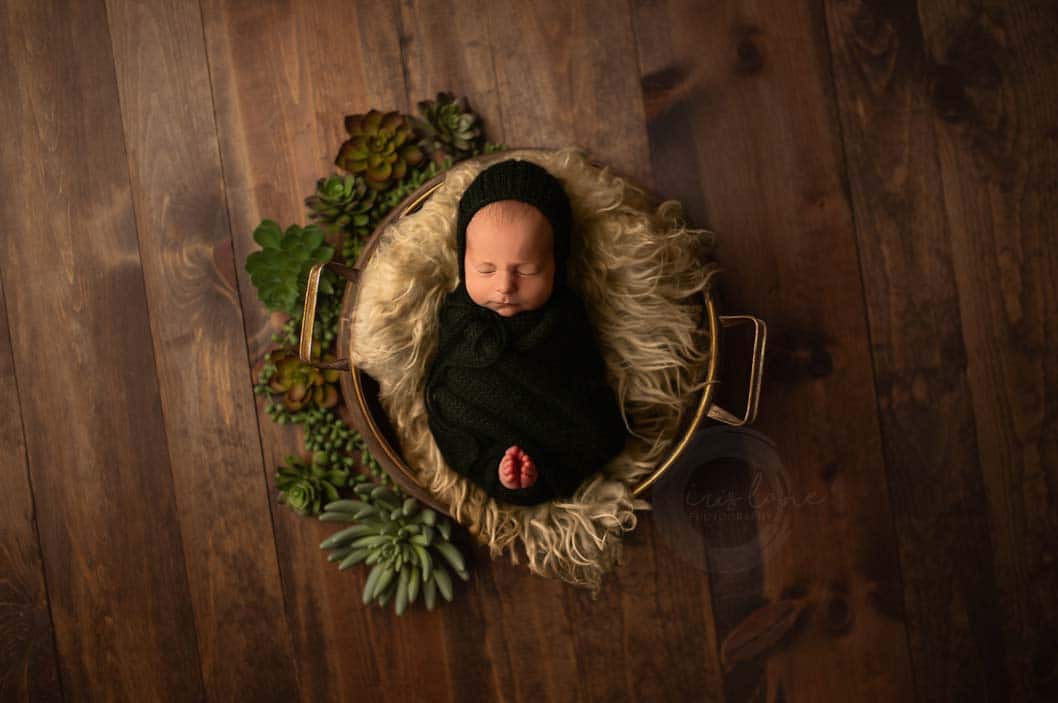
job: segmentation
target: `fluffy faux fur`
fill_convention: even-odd
[[[506,550],[517,565],[519,542],[532,572],[589,588],[597,597],[602,576],[621,561],[621,535],[636,526],[636,509],[650,509],[650,503],[632,497],[631,490],[671,452],[683,412],[696,404],[704,384],[701,372],[709,357],[709,341],[698,325],[703,313],[700,294],[721,269],[708,259],[715,245],[712,231],[686,228],[680,204],[670,199],[652,210],[644,193],[606,168],[592,166],[585,151],[573,146],[553,151],[506,151],[505,157],[527,159],[545,167],[563,183],[572,203],[574,220],[568,282],[582,297],[597,331],[603,357],[632,439],[623,452],[577,490],[572,499],[525,507],[499,503],[446,465],[428,428],[422,389],[427,365],[437,346],[439,308],[445,295],[457,287],[459,272],[454,231],[459,197],[483,166],[471,161],[457,164],[418,211],[396,221],[382,233],[379,245],[365,266],[351,326],[350,361],[379,381],[379,399],[400,440],[406,463],[418,473],[419,480],[496,558]]]

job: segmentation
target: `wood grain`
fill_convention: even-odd
[[[34,509],[30,474],[27,464],[25,431],[18,396],[18,381],[15,371],[2,279],[0,279],[0,384],[11,390],[8,411],[0,415],[0,446],[6,450],[0,457],[0,482],[5,487],[0,493],[0,663],[0,701],[61,701],[62,697],[51,617]]]
[[[765,669],[748,673],[737,668],[725,679],[726,700],[908,700],[913,690],[904,622],[872,605],[876,592],[901,593],[871,373],[871,360],[859,283],[854,225],[842,181],[843,155],[833,112],[823,18],[804,4],[779,2],[698,4],[674,1],[636,5],[639,55],[650,118],[648,129],[659,190],[693,203],[717,233],[727,312],[750,310],[767,321],[771,332],[804,329],[823,341],[834,368],[828,376],[764,387],[758,428],[778,444],[794,503],[787,508],[781,548],[762,551],[760,592],[742,590],[754,584],[732,572],[718,573],[713,582],[713,607],[722,626],[720,640],[759,607],[797,593],[816,605],[797,636],[767,659]],[[852,626],[832,631],[820,615],[831,601],[851,613]],[[737,494],[737,472],[728,475]]]
[[[418,114],[416,105],[421,101],[435,99],[438,92],[447,91],[466,97],[469,107],[479,118],[479,125],[489,142],[500,144],[507,141],[493,59],[493,46],[486,20],[490,3],[485,0],[400,0],[401,42],[408,106]]]
[[[103,3],[74,3],[66,8],[36,2],[3,6],[0,23],[9,69],[0,73],[0,89],[7,98],[0,107],[0,119],[6,126],[0,165],[0,206],[8,231],[0,241],[0,253],[13,360],[25,433],[25,447],[64,697],[79,700],[98,695],[134,700],[152,691],[157,700],[191,700],[205,697],[192,603],[182,543],[152,340],[106,15]]]
[[[1048,700],[1058,696],[1054,643],[1058,640],[1058,572],[1055,568],[1058,472],[1054,318],[1056,197],[1058,180],[1055,14],[1029,3],[941,3],[880,5],[855,2],[826,4],[841,120],[854,204],[887,461],[906,583],[909,634],[920,700]]]
[[[648,148],[643,129],[643,108],[637,92],[636,48],[630,11],[622,4],[595,1],[565,4],[553,2],[498,2],[489,4],[485,19],[492,45],[498,95],[506,139],[511,145],[556,148],[571,144],[581,146],[623,174],[650,183]]]
[[[247,382],[248,359],[233,256],[200,11],[197,2],[146,5],[110,0],[107,4],[139,242],[150,309],[159,387],[197,632],[202,673],[207,690],[222,700],[293,697],[297,691],[296,672],[286,665],[293,653],[285,612],[267,494],[260,489],[264,480],[253,393]]]

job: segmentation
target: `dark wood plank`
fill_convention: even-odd
[[[595,1],[564,4],[553,2],[502,2],[489,4],[485,19],[494,51],[495,79],[506,140],[511,146],[560,147],[576,143],[619,171],[645,182],[650,181],[649,154],[645,139],[643,106],[638,96],[637,66],[632,20],[626,5]]]
[[[0,494],[0,644],[0,701],[62,701],[62,692],[59,680],[53,629],[49,608],[28,467],[26,460],[26,439],[19,399],[19,386],[15,371],[3,286],[0,279],[0,383],[9,390],[8,411],[0,415],[0,445],[6,449],[0,457],[0,481],[5,488]]]
[[[155,354],[189,581],[199,637],[203,677],[210,698],[259,700],[296,698],[297,684],[276,556],[252,390],[246,381],[249,368],[236,280],[238,266],[233,256],[198,2],[147,5],[108,0],[108,10],[144,277],[150,302],[153,337],[159,341]]]
[[[239,287],[251,357],[257,359],[272,347],[271,337],[280,324],[260,304],[243,266],[247,255],[258,248],[251,234],[261,219],[270,218],[284,224],[307,224],[303,199],[313,191],[317,179],[337,171],[332,162],[344,138],[343,116],[374,108],[407,111],[398,33],[400,12],[393,2],[296,2],[284,4],[241,3],[210,0],[202,4],[203,17]],[[380,697],[396,700],[410,692],[431,689],[446,676],[442,615],[414,607],[398,618],[391,609],[365,608],[359,600],[367,570],[338,571],[318,545],[335,528],[295,514],[273,502],[277,546],[302,698],[319,700]],[[295,433],[272,423],[262,411],[259,415],[270,496],[275,497],[274,468],[301,445]]]
[[[1058,571],[1055,567],[1058,515],[1058,417],[1053,390],[1058,386],[1054,233],[1058,219],[1058,140],[1054,119],[1058,70],[1054,12],[1031,3],[850,3],[827,3],[827,16],[847,159],[860,247],[885,446],[907,588],[908,624],[920,700],[1052,700],[1058,697]]]
[[[0,121],[6,125],[0,157],[0,210],[11,235],[0,238],[0,252],[15,373],[25,383],[20,395],[30,479],[58,653],[62,689],[70,700],[102,693],[121,699],[198,700],[205,698],[159,393],[148,314],[104,4],[98,3],[51,4],[6,2],[0,14],[0,31],[7,55],[0,88],[7,98],[0,107]]]
[[[757,428],[777,443],[792,491],[780,548],[762,551],[762,579],[717,573],[712,592],[721,641],[759,606],[797,595],[814,606],[797,631],[761,665],[750,663],[735,668],[725,679],[726,700],[909,700],[913,691],[904,624],[890,594],[900,595],[901,585],[878,429],[852,219],[842,181],[843,157],[833,114],[823,17],[809,5],[785,2],[700,4],[675,1],[636,4],[636,25],[656,189],[690,204],[689,214],[718,233],[724,298],[727,312],[749,311],[767,320],[773,345],[788,329],[815,341],[819,352],[833,360],[825,376],[764,385]],[[740,478],[734,471],[726,479],[738,495]],[[845,613],[836,629],[826,614]]]

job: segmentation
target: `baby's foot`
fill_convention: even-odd
[[[518,446],[514,445],[507,450],[499,465],[499,475],[502,485],[509,489],[528,488],[536,482],[538,474],[535,464],[529,456]]]

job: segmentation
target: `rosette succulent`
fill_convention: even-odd
[[[347,172],[362,176],[368,188],[375,190],[384,190],[392,184],[403,179],[409,169],[422,161],[424,156],[417,143],[417,135],[405,116],[395,111],[385,113],[372,109],[368,113],[345,116],[345,126],[350,138],[341,145],[335,164]]]
[[[397,615],[402,615],[410,604],[414,603],[421,591],[427,609],[434,609],[438,592],[449,603],[453,598],[453,581],[449,568],[462,580],[470,580],[463,556],[451,541],[451,523],[431,509],[422,507],[414,498],[404,496],[395,489],[376,484],[360,474],[352,478],[356,499],[328,502],[319,517],[321,521],[351,522],[355,524],[336,533],[320,544],[321,548],[333,550],[327,559],[343,570],[362,562],[372,567],[365,582],[362,598],[364,604],[376,603],[383,608],[392,599]]]
[[[376,191],[369,189],[363,178],[355,175],[334,175],[318,180],[315,193],[306,199],[305,203],[309,210],[309,218],[319,223],[328,230],[348,232],[363,236],[370,233],[370,222],[369,213],[375,201]]]
[[[299,314],[307,282],[308,272],[314,265],[330,261],[334,253],[334,248],[325,243],[325,233],[314,225],[303,228],[293,224],[284,233],[275,221],[266,219],[254,230],[253,238],[263,248],[247,256],[245,267],[261,301],[270,309],[292,315]],[[337,279],[333,272],[324,269],[320,278],[319,291],[327,295],[333,294]]]
[[[288,412],[298,412],[310,404],[320,408],[332,408],[338,404],[339,396],[338,386],[341,372],[334,369],[320,369],[310,364],[302,362],[297,352],[288,348],[282,348],[269,353],[270,360],[276,370],[268,382],[268,390],[273,393],[283,395],[282,402]],[[313,358],[318,360],[320,346],[318,341],[313,344],[314,353]],[[322,356],[322,361],[335,361],[335,354],[329,353]]]
[[[338,488],[347,485],[350,473],[348,470],[321,467],[314,462],[310,464],[300,457],[288,455],[287,464],[277,469],[276,480],[279,491],[279,500],[300,515],[319,515],[321,504],[325,501],[335,501],[339,498]]]
[[[362,177],[354,175],[333,175],[327,178],[318,180],[315,193],[304,201],[309,210],[309,217],[331,231],[341,233],[341,256],[347,263],[357,260],[365,240],[370,236],[375,219],[370,213],[376,204],[378,191],[369,188]]]
[[[420,144],[433,159],[440,160],[449,155],[457,160],[474,155],[480,150],[482,135],[477,115],[468,109],[466,99],[463,95],[457,99],[450,93],[441,91],[437,95],[436,100],[426,100],[418,102],[418,109],[425,119],[411,118],[413,125],[425,136]]]

